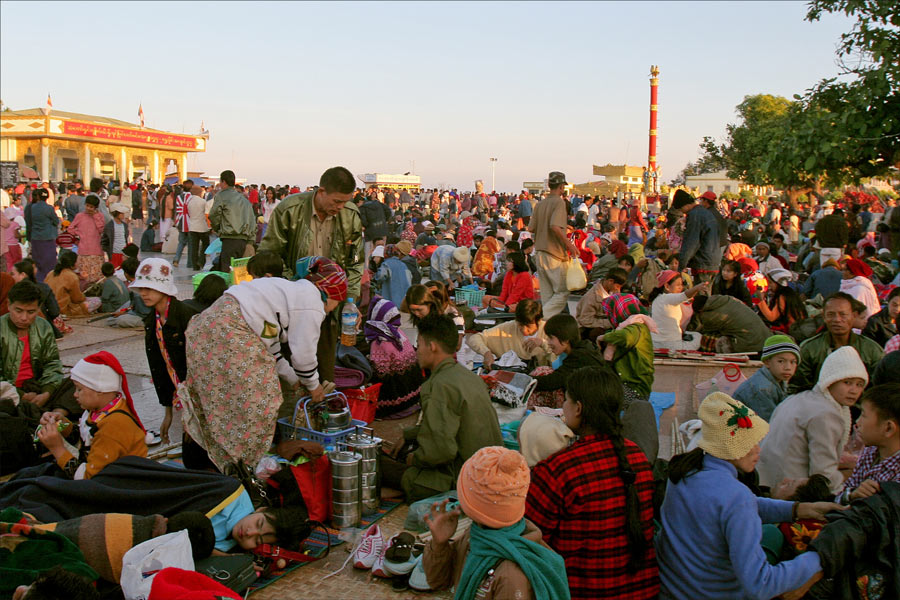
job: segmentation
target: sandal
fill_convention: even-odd
[[[153,446],[160,444],[162,440],[160,433],[157,431],[148,429],[145,436],[145,442],[148,447]]]
[[[414,545],[415,539],[413,535],[406,532],[402,532],[392,537],[388,548],[385,553],[385,560],[397,563],[405,563],[410,559]]]

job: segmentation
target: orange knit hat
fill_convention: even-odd
[[[457,482],[457,490],[462,511],[475,522],[488,528],[500,528],[507,527],[519,522],[524,517],[526,497],[530,481],[530,472],[524,457],[517,452],[498,446],[481,448],[463,464]]]

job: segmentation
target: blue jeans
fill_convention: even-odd
[[[193,265],[193,259],[191,249],[188,243],[189,239],[189,235],[187,232],[179,231],[179,236],[178,243],[174,259],[174,262],[178,263],[181,259],[184,248],[188,246],[188,262]]]

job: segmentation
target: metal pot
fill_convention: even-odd
[[[321,431],[325,433],[334,433],[346,430],[351,427],[352,417],[349,408],[345,408],[339,412],[322,412],[322,427]]]

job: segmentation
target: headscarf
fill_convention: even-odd
[[[615,240],[609,244],[608,251],[615,255],[616,259],[620,259],[628,253],[628,248],[625,243],[620,240]]]
[[[755,272],[759,270],[759,266],[756,261],[749,257],[743,257],[736,260],[740,265],[742,275],[747,275],[751,273]]]
[[[606,316],[610,321],[613,328],[617,328],[619,324],[623,322],[632,315],[641,314],[647,314],[647,310],[636,296],[632,294],[615,293],[604,299],[601,306]]]
[[[855,258],[849,258],[844,262],[844,266],[849,270],[854,277],[859,277],[870,278],[873,273],[872,269],[867,264],[860,260]]]
[[[343,302],[348,296],[347,277],[345,272],[338,264],[331,260],[320,256],[309,256],[298,259],[295,269],[297,279],[304,278],[313,283],[327,298]]]
[[[417,236],[414,229],[415,225],[414,221],[410,221],[406,226],[400,237],[403,240],[409,241],[412,245],[415,243]]]
[[[393,343],[398,349],[402,349],[402,336],[400,330],[401,318],[399,310],[394,303],[380,296],[375,296],[370,304],[367,320],[363,327],[366,340],[370,343],[382,339]]]
[[[671,269],[665,269],[667,270],[660,271],[657,275],[657,287],[662,287],[668,283],[677,276],[680,276],[680,273]]]

